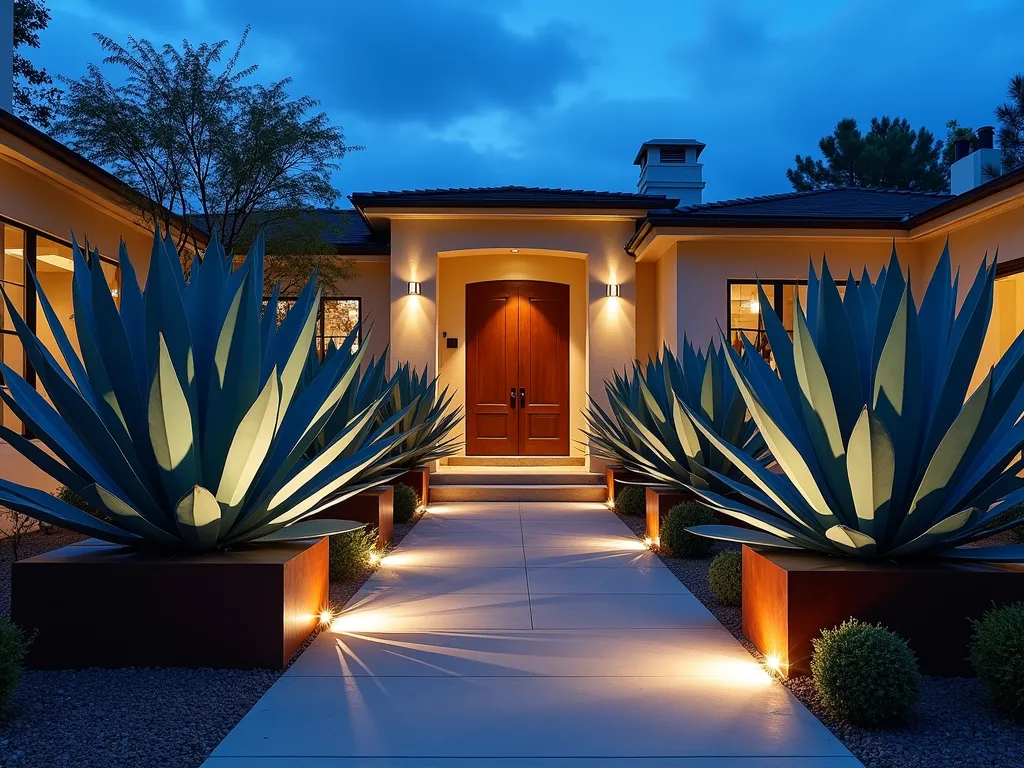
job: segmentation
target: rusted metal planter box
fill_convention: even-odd
[[[670,509],[678,504],[694,500],[694,495],[666,486],[647,486],[645,500],[646,508],[646,537],[653,542],[660,542],[660,520]]]
[[[424,466],[411,469],[401,476],[396,481],[407,485],[413,488],[416,492],[422,505],[426,506],[429,502],[429,487],[430,469]]]
[[[392,486],[379,486],[363,491],[320,512],[312,517],[320,519],[348,520],[365,523],[376,528],[378,532],[377,546],[382,549],[390,543],[393,537],[394,493]]]
[[[12,619],[29,633],[36,632],[26,664],[37,669],[149,666],[282,669],[318,624],[320,611],[328,605],[328,540],[323,538],[200,554],[166,554],[140,551],[90,540],[16,562],[12,566]]]
[[[613,504],[617,493],[622,489],[624,481],[628,481],[632,483],[639,482],[643,479],[639,475],[624,468],[619,465],[610,464],[605,467],[605,479],[607,491],[607,504]]]
[[[925,561],[895,563],[859,560],[744,546],[742,552],[742,626],[744,634],[762,653],[778,657],[783,674],[800,675],[810,674],[811,642],[825,628],[831,628],[852,617],[871,623],[880,623],[905,638],[917,656],[924,675],[973,675],[967,658],[972,619],[978,619],[995,604],[1000,605],[1024,600],[1024,567],[1017,565],[961,564]]]

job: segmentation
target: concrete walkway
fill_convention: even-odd
[[[331,630],[320,636],[217,748],[206,766],[221,768],[475,766],[654,766],[772,768],[851,768],[860,764],[781,684],[774,682],[738,643],[612,513],[599,504],[488,502],[436,505],[361,590]]]

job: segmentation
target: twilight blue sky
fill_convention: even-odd
[[[375,189],[515,184],[634,191],[638,170],[630,164],[640,143],[652,137],[692,137],[705,141],[706,200],[789,191],[785,173],[796,153],[817,152],[815,143],[846,115],[866,124],[873,115],[901,115],[943,137],[948,118],[974,126],[993,123],[992,109],[1002,101],[1009,76],[1024,71],[1024,4],[1018,0],[766,0],[743,2],[684,0],[274,0],[48,0],[54,18],[33,58],[52,72],[76,77],[102,56],[90,34],[98,30],[122,42],[129,35],[162,42],[236,40],[247,22],[253,29],[242,63],[259,63],[261,79],[294,78],[293,93],[314,95],[351,142],[367,148],[346,158],[335,182],[344,194]]]

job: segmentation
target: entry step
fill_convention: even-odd
[[[432,482],[431,491],[431,503],[466,501],[492,501],[575,502],[602,502],[606,500],[607,491],[603,485],[587,484],[503,484],[436,484]]]
[[[545,467],[550,466],[583,467],[586,463],[585,457],[579,456],[452,456],[444,460],[445,466],[460,467]]]
[[[431,475],[431,487],[450,485],[589,485],[604,486],[605,480],[603,475],[582,471],[576,471],[571,467],[505,468],[475,467],[444,467]]]

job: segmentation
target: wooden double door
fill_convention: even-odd
[[[466,288],[467,376],[466,387],[467,455],[569,455],[569,285],[535,281],[492,281],[468,284]]]

